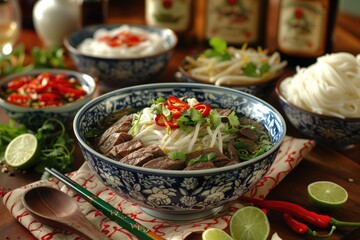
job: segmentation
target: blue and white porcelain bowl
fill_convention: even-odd
[[[102,83],[108,89],[113,90],[120,87],[137,85],[145,83],[151,80],[163,71],[167,65],[172,55],[174,49],[177,43],[177,36],[171,29],[154,27],[144,25],[126,24],[128,26],[132,28],[138,28],[150,33],[154,33],[160,35],[165,42],[165,48],[161,51],[148,56],[127,58],[115,57],[100,57],[82,53],[78,50],[78,46],[82,43],[84,39],[93,38],[95,32],[100,29],[111,30],[122,26],[125,24],[113,24],[111,25],[99,25],[86,27],[70,34],[64,41],[64,45],[68,51],[74,63],[78,70],[89,74],[98,78],[100,83]]]
[[[94,97],[97,85],[94,78],[86,74],[70,70],[60,69],[38,69],[29,71],[10,75],[0,80],[0,105],[7,114],[9,118],[14,120],[19,123],[25,125],[28,129],[35,130],[40,127],[45,120],[49,118],[57,118],[65,124],[70,124],[78,110],[86,103],[90,101]],[[3,99],[1,92],[2,86],[6,85],[10,81],[16,78],[23,76],[36,76],[44,72],[56,74],[60,73],[64,73],[71,76],[75,76],[79,81],[84,89],[87,93],[86,96],[76,101],[61,106],[42,108],[25,107],[12,104]]]
[[[245,193],[261,180],[271,166],[286,132],[286,125],[281,115],[272,106],[258,98],[242,92],[227,88],[209,85],[182,83],[162,83],[160,84],[148,84],[116,90],[98,97],[81,108],[75,117],[73,128],[86,161],[102,183],[109,187],[119,195],[130,201],[139,204],[143,211],[156,217],[169,220],[193,220],[212,215],[222,208],[225,204],[235,200]],[[214,169],[185,171],[175,170],[161,170],[145,168],[120,163],[105,156],[96,151],[89,143],[86,138],[87,133],[98,126],[101,120],[106,116],[116,111],[130,106],[138,108],[151,105],[152,99],[171,96],[169,95],[193,97],[210,105],[235,110],[238,114],[242,114],[260,122],[268,129],[271,135],[273,146],[269,151],[249,161],[230,166]]]
[[[285,78],[277,82],[275,89],[281,105],[286,117],[292,125],[304,135],[322,144],[328,145],[332,147],[341,148],[354,144],[360,144],[360,118],[344,118],[344,119],[336,117],[322,115],[302,109],[289,102],[280,91],[280,84],[287,78]]]

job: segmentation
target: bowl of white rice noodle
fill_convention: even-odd
[[[130,86],[145,83],[151,80],[163,71],[166,67],[172,55],[174,49],[177,43],[177,36],[171,29],[137,24],[106,24],[104,25],[96,25],[85,27],[72,33],[64,39],[64,45],[68,51],[70,56],[78,70],[96,77],[101,85],[106,89],[113,90],[120,87]]]
[[[360,143],[360,55],[355,55],[343,52],[322,55],[315,63],[306,68],[302,68],[298,67],[295,74],[279,81],[276,86],[276,90],[282,107],[288,120],[302,133],[320,143],[341,148]]]
[[[276,82],[282,74],[288,62],[281,59],[279,52],[270,52],[266,49],[259,48],[253,48],[247,47],[245,43],[240,49],[232,46],[227,47],[226,51],[230,59],[222,59],[217,56],[208,56],[204,54],[207,50],[202,52],[190,54],[185,57],[178,69],[179,71],[177,76],[180,81],[187,82],[191,82],[209,84],[233,88],[256,96],[262,98],[268,97],[274,89]]]
[[[122,88],[99,96],[78,111],[74,121],[74,132],[86,161],[99,180],[120,196],[136,204],[146,213],[161,219],[172,221],[189,221],[205,218],[226,209],[227,204],[249,191],[260,181],[270,168],[286,132],[285,121],[279,112],[268,103],[252,95],[229,88],[193,83],[156,83]],[[256,153],[249,157],[237,159],[238,155],[247,152],[247,143],[254,138],[246,133],[256,133],[256,139],[262,143],[252,150]],[[172,121],[164,125],[165,119],[158,121],[159,111],[173,119],[191,120],[181,127],[176,127],[180,120]],[[176,115],[177,107],[185,107],[180,116]],[[230,156],[232,146],[237,148],[235,155]],[[130,107],[135,111],[130,116]],[[201,109],[199,113],[193,109]]]

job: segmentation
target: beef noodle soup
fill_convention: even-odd
[[[127,108],[112,114],[103,120],[101,126],[87,133],[86,137],[94,148],[99,152],[122,163],[149,168],[175,170],[194,170],[223,167],[252,159],[264,153],[272,147],[270,135],[263,125],[249,118],[237,116],[235,112],[229,109],[214,108],[193,98],[179,98],[171,96],[166,99],[162,98],[155,99],[151,106],[141,109]]]

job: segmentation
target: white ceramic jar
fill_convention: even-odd
[[[37,33],[47,47],[61,46],[63,42],[64,37],[81,26],[81,17],[80,6],[77,0],[40,0],[34,5],[33,12],[33,20],[35,29]]]

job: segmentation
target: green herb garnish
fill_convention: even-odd
[[[209,49],[205,50],[204,55],[208,58],[216,57],[217,58],[221,61],[229,60],[231,59],[231,55],[227,52],[227,42],[219,38],[215,37],[210,39],[209,43],[212,48],[213,49]]]
[[[216,156],[216,153],[212,152],[211,153],[205,154],[203,154],[197,157],[190,160],[189,159],[188,165],[190,166],[194,165],[198,163],[205,162],[209,162],[213,160]]]

